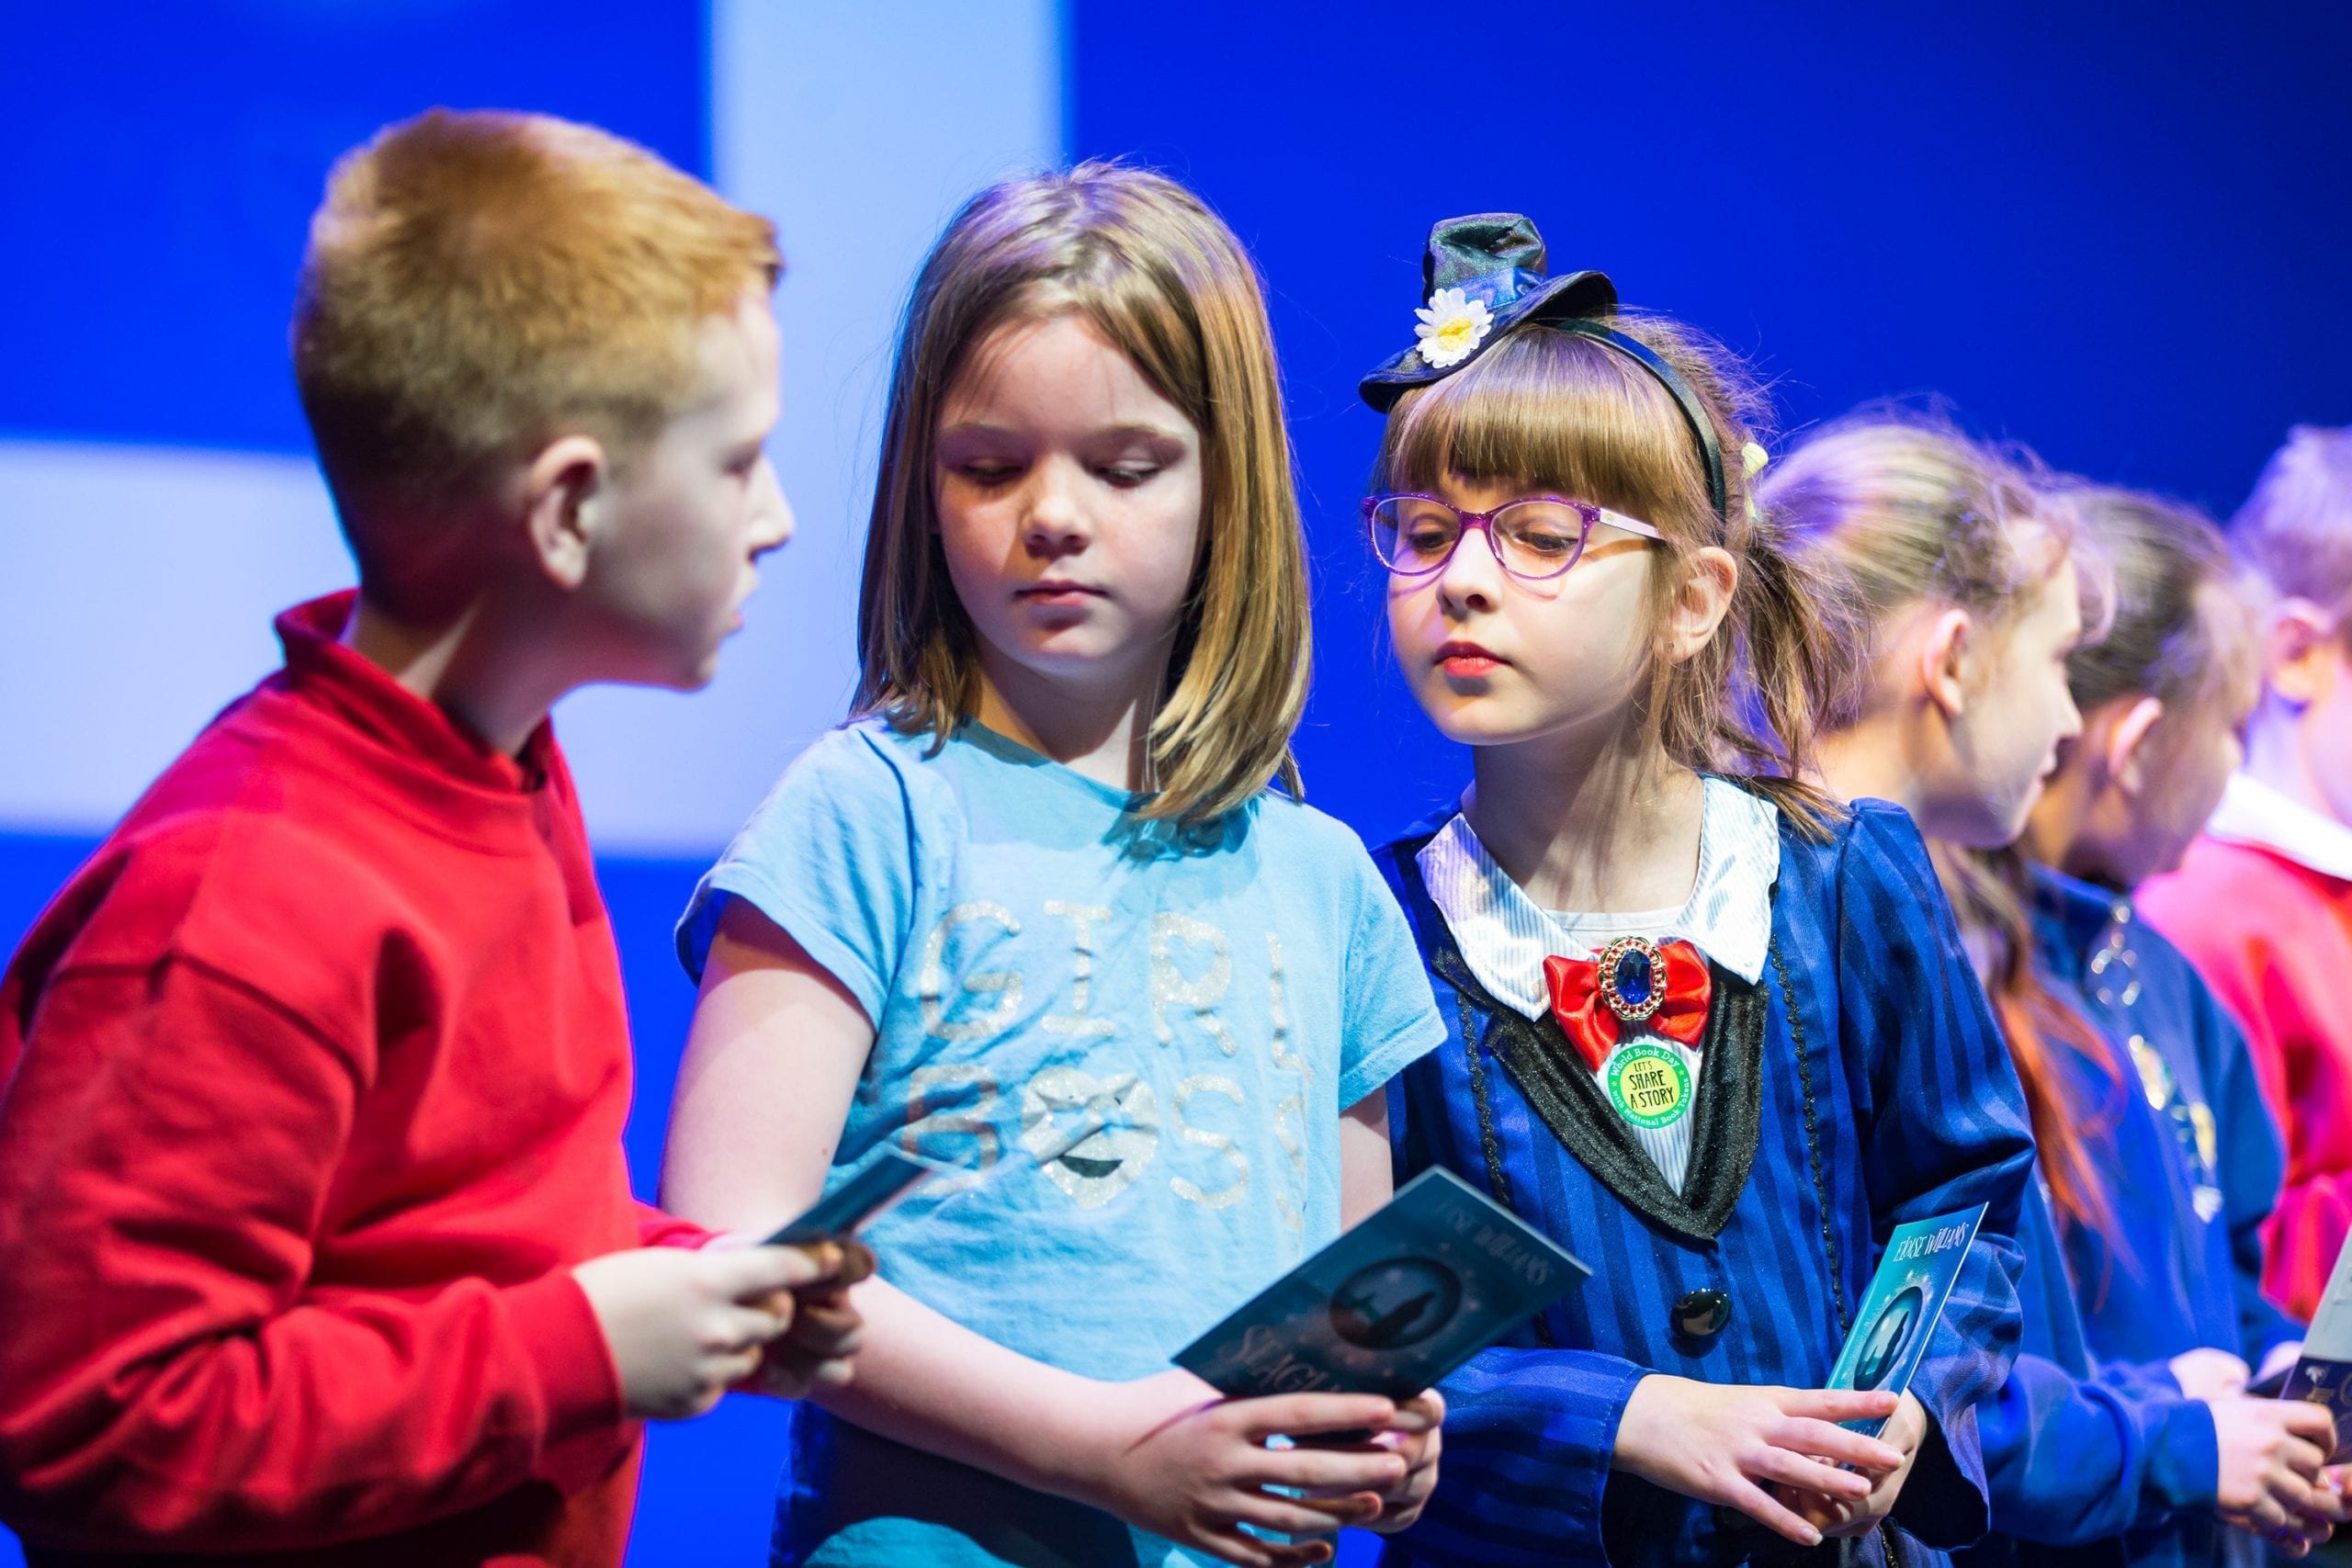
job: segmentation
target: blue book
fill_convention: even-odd
[[[1447,1170],[1431,1168],[1407,1184],[1387,1204],[1278,1280],[1180,1352],[1174,1361],[1233,1398],[1315,1392],[1377,1393],[1401,1401],[1418,1394],[1525,1321],[1590,1273],[1590,1269]]]
[[[1826,1384],[1826,1388],[1905,1393],[1986,1209],[1984,1204],[1900,1225],[1892,1233],[1844,1346]],[[1847,1427],[1876,1438],[1889,1418],[1869,1418],[1843,1423]]]
[[[2335,1262],[2325,1292],[2311,1323],[2299,1357],[2278,1396],[2328,1406],[2335,1419],[2335,1440],[2329,1462],[2340,1462],[2352,1453],[2352,1239],[2347,1239]]]

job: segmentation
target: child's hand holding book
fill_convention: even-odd
[[[846,1367],[838,1365],[854,1346],[855,1315],[844,1300],[854,1252],[870,1272],[870,1257],[863,1247],[730,1247],[714,1245],[698,1251],[667,1247],[635,1248],[588,1260],[571,1271],[603,1331],[618,1375],[624,1414],[646,1419],[682,1419],[706,1413],[730,1389],[762,1373],[773,1343],[789,1340],[800,1312],[799,1292],[814,1291],[814,1320],[775,1365],[778,1381],[846,1381]]]
[[[1878,1438],[1902,1457],[1894,1468],[1873,1473],[1868,1491],[1859,1497],[1792,1490],[1782,1498],[1803,1517],[1825,1536],[1845,1538],[1865,1536],[1890,1517],[1927,1433],[1926,1410],[1907,1391],[1901,1395]]]
[[[1226,1399],[1193,1374],[1180,1370],[1114,1386],[1095,1413],[1095,1438],[1075,1452],[1076,1472],[1056,1488],[1147,1530],[1247,1568],[1304,1568],[1332,1560],[1329,1535],[1343,1527],[1378,1528],[1392,1509],[1416,1516],[1435,1479],[1435,1416],[1442,1411],[1417,1399],[1398,1404],[1379,1394],[1296,1393],[1250,1399]],[[1343,1446],[1325,1447],[1303,1440],[1329,1434],[1370,1437]],[[1250,1533],[1244,1526],[1306,1540],[1272,1540]],[[1268,1447],[1278,1437],[1302,1440],[1297,1447]]]
[[[1899,1419],[1897,1396],[1884,1391],[1804,1390],[1776,1386],[1719,1385],[1654,1372],[1635,1383],[1621,1417],[1611,1466],[1673,1492],[1739,1510],[1793,1542],[1809,1547],[1819,1544],[1824,1529],[1804,1513],[1828,1514],[1815,1500],[1859,1509],[1887,1477],[1899,1477],[1910,1455],[1892,1439]],[[1886,1438],[1869,1437],[1839,1424],[1896,1416]]]
[[[770,1309],[789,1314],[790,1328],[767,1345],[757,1371],[736,1386],[741,1391],[782,1399],[798,1399],[820,1388],[840,1388],[853,1380],[854,1357],[863,1337],[863,1319],[850,1301],[850,1289],[875,1274],[877,1263],[870,1247],[854,1239],[831,1239],[799,1247],[812,1258],[820,1269],[816,1281],[770,1298]]]
[[[2303,1557],[2312,1545],[2325,1541],[2341,1515],[2343,1499],[2322,1477],[2335,1429],[2329,1406],[2285,1400],[2243,1397],[2210,1400],[2219,1452],[2216,1511],[2224,1521],[2273,1542],[2289,1557]]]

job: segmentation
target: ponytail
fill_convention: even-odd
[[[2107,1179],[2089,1152],[2092,1140],[2115,1126],[2114,1091],[2119,1087],[2105,1042],[2093,1023],[2044,982],[2034,961],[2025,859],[2015,846],[1995,851],[1971,851],[1938,843],[1929,850],[1940,881],[1965,933],[1975,936],[1986,950],[1984,984],[2023,1087],[2041,1165],[2061,1224],[2086,1230],[2105,1239],[2111,1253],[2129,1257],[2128,1240],[2118,1231]],[[2066,1085],[2068,1068],[2086,1064],[2106,1082],[2096,1109],[2086,1110],[2083,1095]],[[2107,1281],[2076,1281],[2076,1288],[2103,1293]]]
[[[1829,794],[1809,781],[1827,697],[1847,677],[1853,637],[1818,567],[1795,549],[1785,525],[1761,511],[1738,529],[1741,579],[1722,632],[1736,647],[1733,700],[1716,706],[1710,750],[1739,774],[1745,786],[1769,801],[1806,836],[1820,839],[1842,814]]]

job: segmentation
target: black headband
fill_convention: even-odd
[[[1720,521],[1729,526],[1727,482],[1719,442],[1704,407],[1686,380],[1663,358],[1644,344],[1593,319],[1583,317],[1565,317],[1543,322],[1560,331],[1596,341],[1617,350],[1641,366],[1670,393],[1692,434],[1707,474],[1711,503]]]

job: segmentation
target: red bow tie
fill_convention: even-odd
[[[1555,1020],[1592,1068],[1597,1071],[1616,1044],[1624,1023],[1639,1023],[1694,1049],[1702,1043],[1713,985],[1708,964],[1695,945],[1680,939],[1660,944],[1636,935],[1611,941],[1594,962],[1548,955],[1543,966]]]

